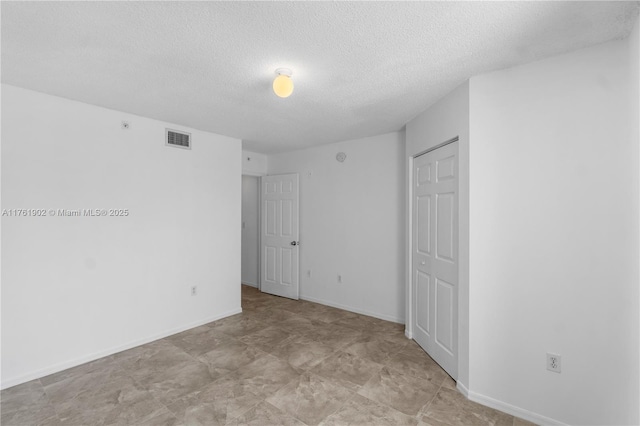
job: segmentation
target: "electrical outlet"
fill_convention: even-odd
[[[337,276],[337,281],[338,283],[342,283],[342,276],[340,275]]]
[[[556,354],[547,353],[547,370],[559,373],[561,372],[561,356]]]
[[[192,286],[191,289],[191,294],[192,296],[196,296],[197,294],[197,286]]]

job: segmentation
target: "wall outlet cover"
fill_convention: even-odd
[[[547,353],[547,368],[548,370],[553,372],[560,373],[561,371],[561,356],[557,354]]]

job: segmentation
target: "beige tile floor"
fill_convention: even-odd
[[[0,404],[2,425],[331,425],[528,425],[525,421],[466,400],[455,388],[455,382],[418,346],[404,337],[402,325],[304,301],[294,301],[260,293],[256,289],[242,286],[243,313],[2,391]]]

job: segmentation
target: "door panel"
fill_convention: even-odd
[[[264,228],[266,236],[276,236],[276,225],[277,221],[276,212],[277,211],[276,204],[275,200],[266,200],[264,207],[263,215],[265,222]]]
[[[261,290],[264,292],[294,299],[299,299],[299,224],[298,211],[299,207],[298,192],[298,174],[292,174],[282,175],[268,176],[262,178],[262,215],[263,219],[262,246],[263,272],[261,278]]]
[[[289,286],[293,285],[293,279],[292,274],[293,270],[292,266],[293,256],[292,249],[286,248],[282,249],[281,263],[282,277],[281,284]]]
[[[276,182],[263,182],[265,190],[264,192],[268,194],[275,193],[277,185]]]
[[[435,339],[438,344],[446,351],[453,355],[453,321],[451,320],[453,312],[453,291],[454,289],[452,285],[443,280],[437,280],[435,291],[436,291],[436,323],[437,325]]]
[[[430,237],[430,211],[431,207],[430,204],[431,198],[428,194],[423,196],[418,196],[416,201],[417,215],[426,217],[418,223],[417,234],[416,238],[417,250],[421,253],[429,256],[431,252],[430,245],[431,240]]]
[[[413,183],[413,195],[414,199],[412,264],[413,270],[413,312],[414,338],[420,346],[456,380],[457,374],[458,267],[457,262],[458,238],[458,220],[457,141],[414,158]]]
[[[265,270],[266,280],[275,282],[276,278],[276,268],[277,270],[276,264],[277,258],[276,253],[277,249],[274,247],[265,247],[265,258],[263,262],[265,266]]]
[[[431,164],[429,163],[417,168],[416,170],[417,176],[417,181],[418,185],[423,184],[430,182],[431,178]]]
[[[437,181],[439,182],[455,178],[455,156],[449,156],[451,157],[444,158],[436,162],[437,174]]]
[[[454,199],[455,193],[446,193],[442,194],[436,194],[437,205],[436,214],[436,220],[435,229],[437,234],[436,245],[436,256],[441,259],[453,262],[454,258],[453,250],[454,244],[453,240],[454,234],[453,226],[454,220],[454,210],[455,204]]]
[[[292,217],[293,213],[293,200],[281,200],[281,209],[282,215],[281,222],[282,236],[286,236],[289,237],[293,236],[293,231],[292,227],[293,223]]]
[[[422,309],[417,312],[416,322],[416,326],[421,329],[421,331],[427,335],[430,335],[430,329],[429,312],[428,308],[430,305],[430,277],[426,274],[420,271],[418,271],[416,275],[416,291],[415,296],[421,306],[423,306],[427,309]]]

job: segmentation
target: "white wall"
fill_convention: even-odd
[[[240,273],[241,141],[187,128],[194,138],[192,151],[164,146],[165,127],[182,127],[13,87],[2,85],[2,209],[129,209],[128,217],[2,217],[2,387],[6,387],[44,375],[240,311]],[[190,296],[190,286],[198,285],[198,296]],[[130,121],[130,130],[121,129],[122,119]]]
[[[267,174],[267,165],[268,157],[264,154],[243,150],[242,153],[242,172],[244,175],[261,176]]]
[[[467,81],[405,125],[406,127],[406,148],[405,157],[407,162],[405,183],[407,190],[406,204],[407,220],[406,235],[408,236],[406,252],[411,254],[411,237],[412,233],[410,212],[412,211],[412,200],[408,193],[412,185],[412,173],[413,167],[412,158],[455,137],[459,138],[458,147],[459,175],[458,179],[459,213],[459,236],[460,240],[458,257],[459,261],[458,306],[459,313],[458,330],[458,383],[464,387],[468,386],[468,350],[468,284],[469,278],[468,273],[469,255],[468,251],[469,221],[468,215],[469,185],[469,86]],[[406,276],[407,301],[406,312],[407,334],[412,335],[413,331],[410,322],[412,309],[411,302],[412,278],[411,274],[410,255],[407,255]]]
[[[260,186],[258,177],[242,175],[242,182],[242,271],[241,275],[243,283],[254,287],[258,287],[259,250],[259,218],[258,214],[259,204],[259,192]]]
[[[628,40],[628,53],[630,65],[629,71],[630,87],[630,99],[631,105],[630,109],[631,135],[631,140],[635,142],[634,146],[636,151],[635,155],[640,165],[640,17],[638,17],[633,30]],[[640,383],[640,353],[638,361],[635,367],[635,373],[632,369],[629,375],[638,377],[638,383]],[[637,187],[638,199],[640,201],[640,167],[636,169],[636,176],[634,181],[638,183]],[[636,323],[640,324],[640,308],[635,313],[636,317],[635,319]],[[635,287],[636,297],[640,299],[640,283]],[[637,418],[640,419],[640,403],[637,408],[638,411]],[[640,268],[640,256],[636,264],[636,268]],[[636,228],[636,235],[640,238],[640,230]],[[638,245],[640,245],[639,239]],[[639,299],[638,305],[640,305]]]
[[[300,297],[306,299],[397,322],[404,322],[404,208],[404,190],[403,133],[392,133],[374,137],[348,141],[297,151],[269,156],[269,174],[300,173]],[[347,158],[342,164],[335,160],[337,152],[346,152]],[[339,273],[342,277],[342,283],[336,282]]]
[[[541,415],[534,419],[577,424],[638,424],[638,352],[638,217],[638,140],[629,137],[627,41],[616,41],[526,65],[471,78],[470,87],[470,397],[482,402]],[[548,372],[545,367],[547,351],[562,355],[562,374]]]

